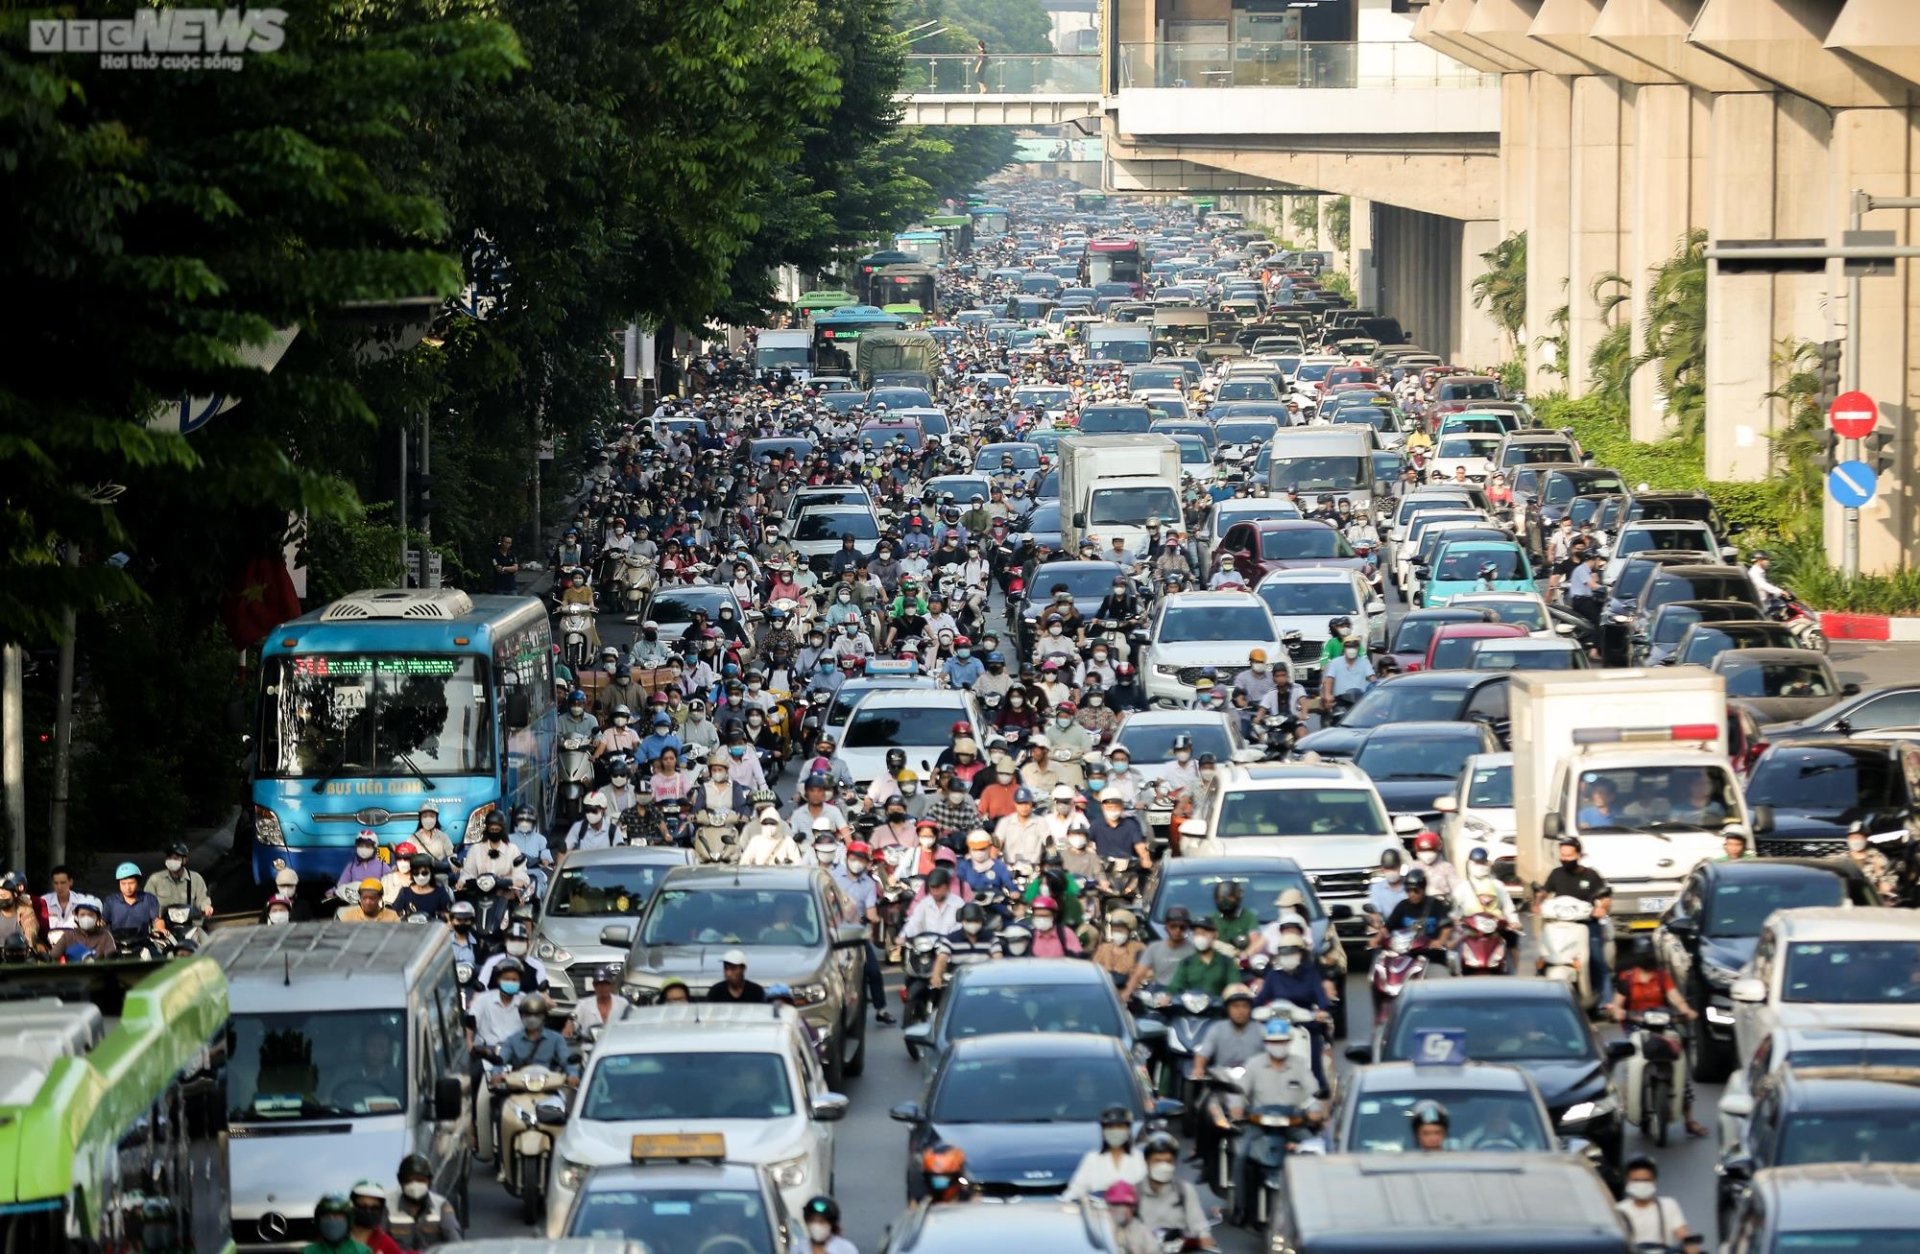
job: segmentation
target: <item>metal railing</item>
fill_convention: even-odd
[[[983,60],[975,54],[909,54],[900,89],[904,95],[939,94],[1033,95],[1038,94],[1098,95],[1100,57],[1080,54],[990,55]]]
[[[1128,43],[1120,45],[1120,85],[1124,88],[1214,88],[1237,87],[1337,88],[1480,88],[1498,85],[1498,76],[1479,72],[1421,44],[1390,41],[1339,43],[1290,41],[1261,43],[1241,42]]]

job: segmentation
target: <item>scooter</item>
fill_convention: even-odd
[[[1376,1027],[1384,1023],[1394,1003],[1409,982],[1425,977],[1430,965],[1424,936],[1412,929],[1402,929],[1392,933],[1384,947],[1376,950],[1370,970],[1370,982],[1374,1005],[1374,1022]]]
[[[1819,617],[1795,596],[1776,596],[1769,597],[1765,610],[1772,620],[1786,624],[1801,647],[1826,653],[1829,647],[1828,638],[1819,625]]]
[[[1160,1007],[1168,1017],[1169,1029],[1167,1035],[1168,1067],[1178,1091],[1169,1095],[1184,1103],[1189,1123],[1197,1125],[1199,1103],[1197,1099],[1198,1082],[1191,1078],[1192,1059],[1201,1052],[1207,1032],[1226,1014],[1222,1000],[1199,990],[1189,990],[1175,998],[1161,991]]]
[[[1236,1220],[1243,1226],[1264,1230],[1271,1227],[1274,1217],[1287,1212],[1285,1165],[1289,1153],[1314,1152],[1306,1147],[1319,1141],[1306,1109],[1295,1105],[1266,1105],[1247,1109],[1238,1123],[1238,1173],[1234,1183]]]
[[[657,572],[654,562],[643,556],[630,551],[621,555],[614,579],[616,594],[627,611],[623,619],[628,623],[639,623],[642,606],[657,582]]]
[[[1627,1120],[1662,1147],[1667,1146],[1670,1123],[1685,1119],[1686,1053],[1671,1011],[1654,1008],[1629,1017],[1626,1023],[1635,1052],[1627,1060],[1626,1075],[1621,1086],[1625,1100]]]
[[[591,740],[583,736],[568,736],[561,739],[560,772],[563,782],[562,805],[562,817],[570,820],[580,816],[585,795],[593,786],[593,765],[590,755]]]
[[[739,814],[703,810],[696,814],[692,847],[698,863],[732,863],[738,860],[740,849],[739,831],[744,817]]]
[[[1462,921],[1463,933],[1454,951],[1456,974],[1468,976],[1503,975],[1507,973],[1508,942],[1499,915],[1483,911],[1469,916]]]
[[[1561,895],[1547,899],[1540,908],[1540,953],[1536,961],[1537,972],[1547,978],[1575,983],[1578,999],[1583,1007],[1590,1007],[1595,991],[1589,966],[1589,922],[1593,916],[1593,904],[1571,896]]]
[[[901,994],[905,1007],[903,1026],[910,1027],[929,1019],[936,999],[932,983],[932,974],[941,939],[932,933],[921,933],[906,943],[903,966],[904,981]]]
[[[590,661],[593,616],[585,606],[571,605],[564,608],[559,619],[559,633],[563,643],[563,654],[575,674],[580,674]]]
[[[542,1067],[530,1066],[509,1071],[497,1077],[496,1090],[503,1094],[499,1114],[502,1163],[507,1193],[520,1199],[523,1223],[539,1223],[545,1212],[545,1185],[554,1142],[568,1115],[572,1090],[565,1084],[565,1076]]]

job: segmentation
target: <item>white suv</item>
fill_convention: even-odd
[[[1759,1042],[1780,1027],[1878,1029],[1910,1028],[1920,1020],[1920,914],[1907,909],[1885,908],[1816,907],[1778,911],[1766,920],[1751,959],[1731,986],[1737,1059],[1751,1059]]]
[[[830,1090],[803,1020],[789,1007],[682,1003],[639,1007],[601,1032],[580,1084],[578,1096],[555,1146],[547,1209],[547,1236],[560,1237],[575,1197],[590,1168],[630,1162],[636,1135],[717,1133],[724,1138],[726,1159],[764,1167],[793,1214],[800,1214],[808,1198],[831,1191],[834,1172],[834,1131],[830,1124],[844,1117],[849,1099]]]
[[[1248,666],[1252,650],[1263,650],[1271,662],[1287,655],[1266,603],[1251,592],[1219,591],[1182,593],[1164,597],[1156,613],[1142,670],[1148,701],[1186,705],[1195,698],[1195,684],[1205,670],[1213,669],[1218,684],[1227,685]]]

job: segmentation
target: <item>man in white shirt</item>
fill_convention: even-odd
[[[1753,560],[1747,572],[1754,589],[1764,603],[1773,598],[1788,598],[1792,595],[1785,589],[1772,582],[1768,576],[1771,561],[1770,554],[1764,550],[1756,550],[1752,556]]]
[[[926,895],[914,904],[901,931],[901,939],[905,940],[924,934],[946,936],[959,929],[958,913],[962,903],[958,893],[953,891],[952,874],[946,867],[935,867],[926,878]]]

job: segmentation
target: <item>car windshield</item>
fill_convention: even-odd
[[[1184,392],[1186,381],[1184,370],[1155,367],[1156,368],[1136,370],[1131,377],[1130,386],[1135,392],[1158,389],[1170,389]]]
[[[1498,436],[1450,435],[1442,438],[1435,453],[1436,457],[1454,459],[1482,459],[1489,458],[1498,442]]]
[[[1468,784],[1467,804],[1469,808],[1500,809],[1513,807],[1513,773],[1511,765],[1475,766]]]
[[[408,1023],[402,1012],[365,1010],[346,1005],[322,1010],[264,1014],[234,1014],[228,1023],[226,1084],[230,1120],[239,1125],[319,1118],[334,1120],[401,1114],[407,1109],[411,1085],[407,1056]]]
[[[1731,569],[1727,575],[1703,574],[1681,576],[1662,573],[1645,592],[1648,610],[1674,601],[1691,600],[1739,600],[1758,604],[1751,584],[1743,572]]]
[[[1920,943],[1905,941],[1847,941],[1843,942],[1794,942],[1787,947],[1782,1000],[1789,1002],[1848,1004],[1920,1004]]]
[[[1144,434],[1150,431],[1152,417],[1145,405],[1111,406],[1091,406],[1082,411],[1079,428],[1080,434]]]
[[[1520,650],[1499,641],[1481,641],[1472,649],[1468,661],[1469,669],[1484,671],[1508,671],[1520,669],[1532,671],[1565,671],[1583,668],[1584,656],[1574,647],[1531,648]]]
[[[1216,393],[1216,399],[1222,401],[1278,400],[1278,389],[1272,381],[1267,379],[1238,379],[1221,383]]]
[[[262,690],[261,774],[282,778],[339,778],[491,773],[493,766],[492,702],[487,660],[471,655],[305,654],[265,659],[267,677]]]
[[[1270,615],[1262,604],[1201,605],[1173,606],[1167,609],[1162,617],[1156,637],[1159,644],[1269,641],[1273,639],[1274,629]]]
[[[1623,767],[1583,771],[1579,783],[1580,804],[1576,820],[1583,834],[1615,832],[1644,832],[1672,826],[1719,829],[1738,816],[1737,783],[1724,765]]]
[[[1125,1035],[1117,1005],[1105,987],[1089,984],[1011,984],[982,980],[962,984],[942,1008],[944,1036],[951,1039],[1012,1033],[1051,1032],[1079,1032],[1118,1038]]]
[[[1171,488],[1161,485],[1130,487],[1094,487],[1088,509],[1089,526],[1124,526],[1143,527],[1148,519],[1154,517],[1179,519],[1181,512],[1176,494]]]
[[[1126,1061],[1115,1053],[1101,1051],[1097,1054],[1068,1057],[1032,1057],[1015,1054],[954,1059],[943,1073],[934,1092],[928,1114],[935,1123],[1096,1123],[1102,1110],[1115,1104],[1139,1112],[1138,1084]],[[1033,986],[1031,991],[1042,1003],[1058,990],[1053,986]]]
[[[1395,526],[1408,529],[1420,514],[1435,511],[1453,512],[1471,509],[1471,502],[1465,497],[1449,493],[1418,497],[1402,502],[1396,517]]]
[[[1478,621],[1479,611],[1447,614],[1410,614],[1401,619],[1391,645],[1392,651],[1398,653],[1416,653],[1424,656],[1436,631],[1443,625]]]
[[[1817,812],[1838,819],[1856,818],[1867,812],[1895,808],[1902,802],[1902,775],[1898,764],[1884,752],[1851,752],[1838,748],[1779,746],[1756,762],[1748,782],[1746,794],[1749,805],[1768,805],[1781,810]]]
[[[607,1055],[597,1059],[575,1114],[588,1121],[627,1122],[665,1120],[740,1119],[759,1120],[790,1117],[796,1112],[787,1059],[778,1052],[696,1052],[680,1053],[658,1052]]]
[[[1459,712],[1466,693],[1461,687],[1382,683],[1368,690],[1340,724],[1343,728],[1362,729],[1407,721],[1451,721]]]
[[[1331,422],[1337,425],[1356,425],[1370,427],[1377,431],[1389,432],[1398,431],[1391,413],[1381,407],[1370,405],[1349,405],[1339,409],[1332,415]]]
[[[807,514],[796,523],[793,538],[797,541],[813,541],[851,537],[857,540],[877,540],[879,533],[872,515],[865,512],[839,511],[831,512],[821,511]]]
[[[1464,1030],[1466,1056],[1480,1062],[1586,1060],[1595,1057],[1590,1030],[1567,998],[1491,996],[1477,1000],[1450,998],[1443,1001],[1403,1001],[1392,1019],[1392,1032],[1383,1045],[1382,1060],[1409,1060],[1415,1041],[1424,1033],[1436,1029]]]
[[[645,1249],[651,1254],[707,1254],[723,1249],[729,1254],[774,1254],[773,1226],[761,1195],[747,1190],[647,1186],[630,1189],[596,1189],[583,1194],[567,1224],[567,1237],[609,1238],[609,1248],[636,1233],[645,1233]]]
[[[1183,465],[1211,465],[1211,458],[1206,445],[1200,437],[1182,434],[1172,436],[1180,448],[1180,460]]]
[[[556,873],[546,904],[545,914],[559,918],[604,917],[637,917],[644,909],[658,883],[671,868],[669,863],[635,864],[622,865],[613,863],[580,865],[566,862]]]
[[[1732,667],[1723,672],[1728,697],[1763,698],[1829,698],[1838,694],[1827,669],[1823,665],[1780,662]]]
[[[1124,577],[1124,572],[1116,565],[1103,564],[1095,566],[1079,566],[1062,570],[1056,565],[1043,566],[1036,570],[1033,589],[1035,597],[1041,600],[1051,597],[1063,588],[1076,600],[1086,599],[1096,600],[1106,595],[1116,578]],[[1040,607],[1036,604],[1030,608],[1029,616]]]
[[[1429,666],[1434,670],[1460,669],[1467,666],[1476,649],[1484,640],[1499,638],[1479,635],[1446,635],[1433,642]]]
[[[1362,456],[1320,456],[1288,457],[1274,455],[1269,472],[1269,483],[1275,487],[1290,492],[1340,492],[1357,490],[1364,486],[1364,477],[1370,465],[1370,458]]]
[[[1714,657],[1723,652],[1753,648],[1799,647],[1785,624],[1763,623],[1732,630],[1722,630],[1710,625],[1699,626],[1685,642],[1680,655],[1680,663],[1706,665]]]
[[[1282,835],[1382,836],[1389,830],[1376,795],[1365,788],[1331,787],[1230,790],[1224,794],[1215,835],[1224,840],[1240,837],[1270,837]]]
[[[1832,1163],[1920,1163],[1920,1122],[1916,1122],[1909,1108],[1894,1109],[1788,1113],[1784,1118],[1780,1143],[1772,1165],[1783,1167]]]
[[[1717,938],[1758,936],[1767,917],[1777,910],[1844,905],[1846,901],[1845,883],[1839,875],[1814,871],[1776,879],[1725,879],[1714,888],[1708,919],[1703,922],[1704,933]]]
[[[1477,736],[1371,736],[1353,760],[1373,780],[1456,780],[1464,767],[1466,758],[1482,749]]]
[[[1444,401],[1473,400],[1500,400],[1500,388],[1497,382],[1490,380],[1452,381],[1441,383],[1436,393],[1437,399]]]
[[[685,592],[666,591],[656,595],[649,604],[646,617],[659,623],[683,625],[691,622],[695,612],[703,612],[715,619],[721,604],[732,605],[725,597]]]
[[[1491,610],[1498,621],[1523,627],[1530,632],[1546,631],[1549,627],[1548,615],[1543,602],[1527,599],[1472,601],[1457,601],[1452,604],[1459,608],[1471,608],[1476,611]]]
[[[1616,541],[1613,555],[1620,556],[1640,552],[1681,550],[1710,552],[1713,546],[1710,536],[1702,529],[1675,527],[1643,528],[1630,526]]]
[[[1115,746],[1125,746],[1135,767],[1165,764],[1173,758],[1172,742],[1179,736],[1189,736],[1194,757],[1209,753],[1214,755],[1218,763],[1227,763],[1234,747],[1225,728],[1217,722],[1198,721],[1190,724],[1156,723],[1128,723],[1121,728],[1114,742]]]
[[[865,749],[898,746],[944,746],[950,737],[952,723],[966,715],[963,708],[949,704],[900,705],[891,703],[876,707],[864,704],[856,710],[845,731],[843,743],[846,749]]]
[[[979,455],[979,469],[991,472],[1001,467],[1010,460],[1016,469],[1025,470],[1037,469],[1041,463],[1039,447],[1031,444],[1024,443],[1016,445],[996,445],[983,448]]]
[[[1352,584],[1347,581],[1307,580],[1290,580],[1264,583],[1255,590],[1276,617],[1304,616],[1316,617],[1357,614],[1362,609]]]
[[[1296,374],[1296,382],[1318,382],[1324,380],[1334,367],[1334,363],[1322,362],[1300,364]]]
[[[1488,548],[1447,546],[1442,552],[1432,577],[1437,581],[1460,582],[1477,580],[1484,577],[1499,581],[1522,580],[1531,577],[1525,559],[1519,548],[1512,547]]]
[[[726,887],[709,889],[662,889],[652,909],[648,912],[641,939],[647,945],[725,945],[814,947],[821,942],[821,925],[813,893],[799,889],[782,890]]]
[[[1215,429],[1217,443],[1222,446],[1249,444],[1257,444],[1272,438],[1279,425],[1275,420],[1238,419],[1220,422]]]
[[[1617,476],[1589,475],[1577,481],[1569,475],[1553,475],[1548,477],[1544,492],[1544,502],[1548,504],[1563,505],[1571,502],[1577,493],[1617,493],[1625,491],[1625,485]]]
[[[1331,527],[1316,524],[1312,526],[1298,526],[1260,532],[1261,558],[1290,560],[1323,558],[1340,559],[1355,557],[1354,550],[1343,534]]]
[[[1557,1140],[1543,1124],[1537,1105],[1524,1093],[1422,1088],[1419,1092],[1367,1094],[1356,1099],[1355,1116],[1346,1138],[1348,1151],[1362,1153],[1413,1152],[1414,1142],[1410,1112],[1417,1101],[1436,1099],[1446,1108],[1449,1119],[1446,1147],[1455,1150],[1542,1152],[1557,1149]]]

